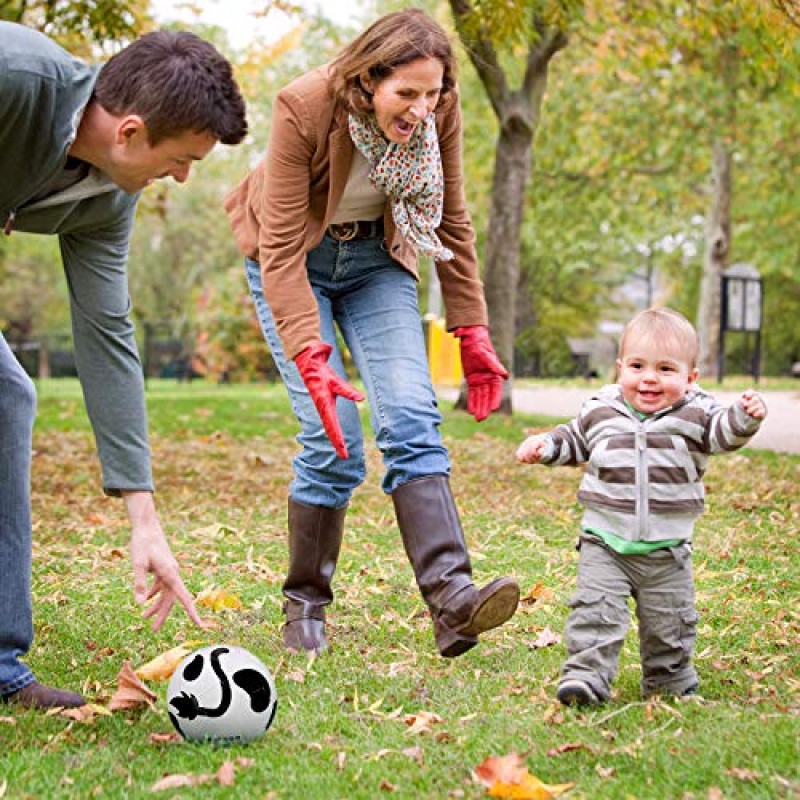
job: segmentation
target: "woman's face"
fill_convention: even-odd
[[[408,142],[419,123],[433,111],[440,98],[444,72],[444,65],[436,58],[423,58],[398,67],[389,76],[377,83],[367,78],[362,78],[362,86],[373,93],[373,104],[376,120],[385,137],[391,142],[401,144]]]

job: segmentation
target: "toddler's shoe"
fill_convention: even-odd
[[[602,702],[600,698],[588,684],[583,681],[576,679],[567,679],[560,684],[556,694],[557,698],[562,704],[570,706],[583,706],[598,705]]]

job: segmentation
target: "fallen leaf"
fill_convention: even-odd
[[[419,766],[424,766],[424,752],[420,746],[411,747],[403,749],[402,753],[409,758],[417,762]]]
[[[185,740],[175,731],[167,733],[151,733],[148,737],[149,742],[152,744],[162,744],[181,743]]]
[[[63,716],[78,722],[85,723],[89,723],[93,722],[95,717],[99,715],[111,716],[111,710],[97,704],[87,703],[80,707],[63,709],[59,712],[59,716]]]
[[[516,753],[511,753],[505,756],[496,757],[492,756],[486,758],[473,772],[478,781],[487,787],[491,787],[495,782],[510,783],[516,783],[527,771],[523,759]]]
[[[219,611],[228,609],[241,610],[243,607],[242,601],[235,595],[227,592],[225,590],[212,588],[201,591],[197,598],[195,603],[199,606],[209,608],[215,611]]]
[[[159,681],[168,680],[182,660],[200,645],[202,641],[195,640],[186,642],[163,653],[135,670],[135,674],[143,680],[152,680]]]
[[[0,717],[0,724],[6,724],[15,725],[18,723],[17,722],[16,718],[12,717]]]
[[[397,791],[398,786],[391,784],[387,779],[382,779],[379,787],[381,791],[386,791],[393,792]]]
[[[158,781],[151,787],[150,792],[156,792],[185,787],[190,787],[200,785],[211,779],[211,776],[207,775],[173,774],[175,775],[168,775]]]
[[[130,661],[126,660],[117,676],[118,688],[110,700],[108,707],[109,711],[128,710],[143,705],[153,705],[157,699],[157,695],[144,685],[133,670]]]
[[[562,638],[561,635],[551,630],[549,626],[545,626],[545,627],[530,646],[534,649],[539,649],[560,643]]]
[[[608,779],[616,776],[616,768],[612,767],[604,767],[600,764],[596,764],[595,769],[596,773],[602,778]]]
[[[405,721],[409,728],[407,732],[410,735],[422,734],[432,732],[432,726],[443,722],[443,718],[434,712],[420,711],[416,714],[410,714],[405,716]]]
[[[544,600],[551,599],[554,595],[553,590],[543,585],[542,582],[537,582],[527,594],[521,598],[521,604],[531,605],[540,600]]]
[[[581,743],[565,743],[547,751],[547,756],[556,756],[565,753],[585,749],[590,750],[587,746]]]
[[[733,767],[726,770],[729,775],[743,781],[758,781],[760,778],[760,774],[753,770]]]
[[[233,763],[229,761],[225,761],[216,773],[216,779],[221,786],[233,786],[235,779],[235,768]]]
[[[529,773],[522,758],[515,753],[499,757],[488,757],[472,772],[478,781],[488,788],[487,796],[512,800],[546,800],[557,797],[572,788],[576,784],[572,783],[553,785],[548,785]]]

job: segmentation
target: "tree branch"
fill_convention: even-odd
[[[500,65],[496,51],[488,35],[483,30],[480,24],[478,36],[472,33],[469,19],[475,12],[470,0],[449,0],[457,32],[484,87],[496,116],[500,119],[509,92],[504,72]]]

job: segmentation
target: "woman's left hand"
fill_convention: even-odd
[[[461,341],[461,357],[463,372],[468,386],[467,401],[467,409],[479,423],[500,407],[502,396],[502,383],[510,376],[498,358],[490,340],[487,326],[468,326],[456,328],[453,333]]]

